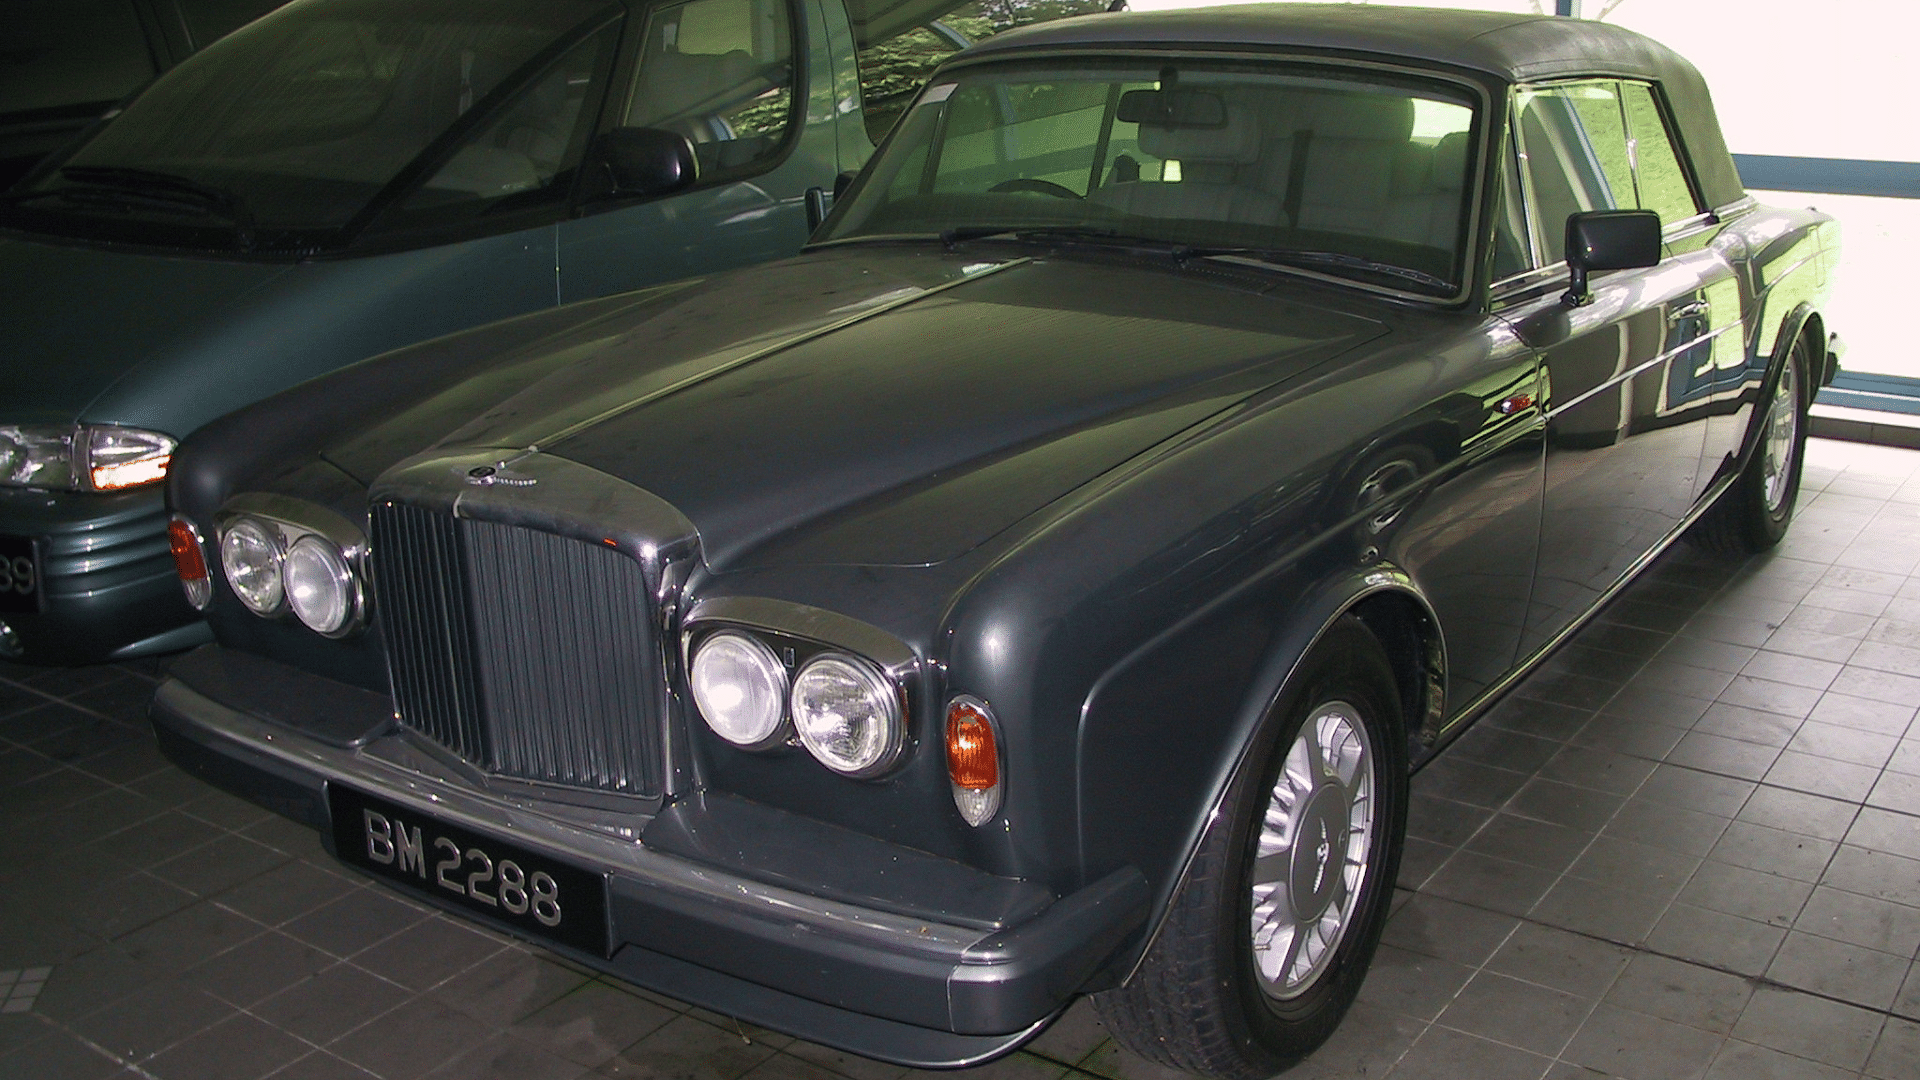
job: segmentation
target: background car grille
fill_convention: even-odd
[[[400,722],[490,772],[525,780],[646,796],[660,791],[660,733],[654,706],[660,675],[648,619],[648,596],[640,564],[610,548],[517,526],[461,518],[402,504],[380,503],[372,510],[370,551],[376,615],[385,640]]]

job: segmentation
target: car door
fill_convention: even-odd
[[[1694,276],[1695,290],[1667,303],[1669,345],[1694,344],[1669,368],[1668,411],[1688,410],[1705,414],[1702,467],[1696,479],[1696,494],[1701,494],[1736,457],[1750,411],[1743,390],[1748,377],[1738,265],[1745,257],[1745,243],[1702,206],[1686,169],[1656,87],[1629,80],[1621,84],[1638,208],[1654,210],[1661,216],[1668,264]]]
[[[1514,111],[1534,270],[1505,314],[1541,357],[1548,430],[1539,562],[1520,652],[1525,657],[1553,639],[1612,589],[1686,518],[1701,488],[1711,377],[1703,384],[1693,374],[1710,360],[1711,306],[1697,251],[1650,268],[1593,275],[1590,301],[1573,307],[1563,300],[1565,221],[1573,212],[1636,207],[1639,203],[1620,83],[1615,80],[1586,80],[1517,90]]]
[[[632,289],[652,283],[755,263],[797,252],[810,231],[807,203],[810,188],[830,189],[839,165],[827,36],[818,0],[663,0],[636,11],[629,30],[630,46],[614,79],[602,127],[657,127],[684,135],[693,143],[701,175],[693,189],[645,201],[586,205],[558,230],[559,297],[566,302]]]

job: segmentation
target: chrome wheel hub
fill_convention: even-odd
[[[1765,431],[1762,442],[1764,495],[1766,508],[1770,514],[1778,514],[1787,497],[1792,468],[1792,460],[1800,422],[1796,366],[1790,362],[1784,368],[1769,405]]]
[[[1271,792],[1262,821],[1251,887],[1251,938],[1253,957],[1262,988],[1270,996],[1282,1000],[1296,997],[1310,989],[1326,969],[1353,918],[1365,882],[1374,836],[1374,753],[1356,707],[1334,700],[1314,709],[1293,742]]]

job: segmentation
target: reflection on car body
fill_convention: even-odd
[[[175,665],[152,710],[163,749],[189,769],[323,830],[349,862],[384,864],[359,808],[469,836],[482,854],[602,874],[610,938],[567,955],[653,989],[811,1039],[909,1065],[975,1064],[1019,1045],[1086,993],[1118,1039],[1155,1060],[1216,1077],[1271,1075],[1326,1039],[1359,989],[1384,920],[1404,831],[1408,776],[1680,536],[1734,557],[1778,542],[1795,505],[1807,399],[1833,367],[1822,308],[1838,232],[1822,214],[1761,208],[1740,187],[1697,72],[1662,46],[1606,25],[1480,13],[1279,4],[1270,8],[1074,19],[993,38],[941,66],[800,257],[547,312],[421,345],[308,384],[209,427],[185,445],[171,486],[182,573],[218,638]],[[448,906],[430,882],[374,870]]]

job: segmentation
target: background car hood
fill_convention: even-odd
[[[872,295],[839,321],[823,321],[827,300],[768,299],[769,281],[830,279],[851,265],[882,268],[898,255],[871,248],[826,253],[715,280],[562,367],[551,368],[442,443],[475,447],[533,446],[628,480],[673,503],[697,526],[707,563],[719,570],[765,560],[921,564],[952,558],[1075,487],[1255,392],[1385,331],[1373,320],[1272,296],[1273,275],[1237,276],[1160,260],[1145,264],[1102,255],[975,262],[942,285]],[[718,319],[760,323],[768,306],[783,307],[794,333],[761,332],[758,346],[689,354],[669,348],[677,326]]]
[[[0,323],[8,328],[0,338],[0,384],[7,387],[0,423],[67,423],[82,418],[87,406],[126,374],[239,305],[247,295],[287,272],[288,265],[173,257],[43,243],[0,236]]]

